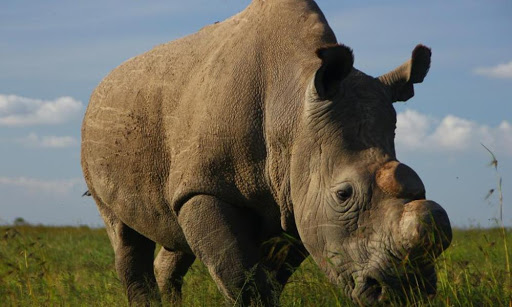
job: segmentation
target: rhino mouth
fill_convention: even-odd
[[[387,288],[384,284],[380,282],[375,278],[371,277],[366,277],[364,281],[361,286],[357,286],[352,290],[351,297],[354,302],[361,304],[374,304],[378,302],[383,302],[386,298]]]
[[[388,304],[391,303],[410,304],[432,298],[436,295],[437,289],[437,276],[435,268],[433,264],[423,265],[424,266],[412,268],[404,268],[397,272],[396,268],[392,269],[369,272],[362,274],[354,274],[360,276],[352,277],[348,288],[348,295],[356,304],[363,305]],[[395,270],[394,274],[392,270]]]

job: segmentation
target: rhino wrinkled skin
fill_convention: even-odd
[[[406,287],[429,296],[436,293],[435,259],[451,242],[451,228],[446,212],[435,202],[426,200],[423,182],[412,169],[396,160],[394,142],[396,115],[392,102],[409,100],[414,94],[413,84],[422,82],[430,66],[430,49],[420,44],[414,49],[410,61],[375,79],[354,68],[352,50],[339,43],[314,0],[254,0],[244,11],[222,22],[203,28],[199,32],[159,46],[127,61],[110,73],[93,92],[82,126],[82,166],[86,182],[104,220],[115,254],[116,269],[132,304],[148,304],[161,298],[180,304],[183,277],[196,258],[204,263],[229,304],[248,305],[252,304],[277,305],[280,292],[296,267],[309,255],[335,284],[357,304],[368,305],[406,296]],[[154,260],[155,242],[163,247]]]

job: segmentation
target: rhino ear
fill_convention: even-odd
[[[338,44],[321,48],[316,51],[317,56],[322,60],[322,64],[315,74],[314,84],[317,92],[320,99],[325,100],[333,97],[336,93],[339,87],[340,82],[351,72],[354,60],[353,54],[351,49],[343,45],[338,45]]]
[[[431,60],[431,49],[423,45],[417,45],[413,51],[411,59],[392,71],[378,78],[388,89],[391,95],[393,102],[400,101],[406,101],[414,96],[414,89],[413,84],[422,82],[429,71]]]

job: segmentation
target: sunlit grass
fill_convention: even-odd
[[[104,229],[61,227],[17,226],[15,227],[0,227],[0,301],[3,306],[126,306],[127,302],[122,288],[114,269],[114,256]],[[455,230],[451,246],[438,260],[438,295],[431,301],[416,301],[413,297],[410,303],[418,305],[435,306],[509,306],[512,302],[511,276],[507,273],[502,229],[498,228],[492,229],[475,229]],[[335,286],[329,283],[327,279],[309,257],[291,278],[281,297],[281,306],[345,306],[350,303]],[[223,305],[223,299],[209,275],[207,269],[197,261],[191,268],[185,279],[184,292],[184,306],[216,306]],[[511,245],[509,230],[505,230],[508,244]]]

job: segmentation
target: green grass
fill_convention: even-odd
[[[114,256],[104,229],[92,229],[85,227],[62,227],[17,226],[13,227],[0,227],[0,306],[126,306],[127,302],[123,290],[115,272],[113,262]],[[503,233],[500,228],[486,229],[455,230],[452,244],[438,261],[438,294],[435,299],[419,304],[430,306],[510,306],[512,302],[512,287],[511,276],[507,273]],[[281,298],[281,306],[346,306],[348,301],[337,288],[329,283],[314,263],[308,258],[292,277]],[[223,304],[223,299],[202,263],[196,262],[191,268],[185,279],[184,292],[184,306],[215,306]],[[508,246],[512,246],[511,234],[506,232]]]

